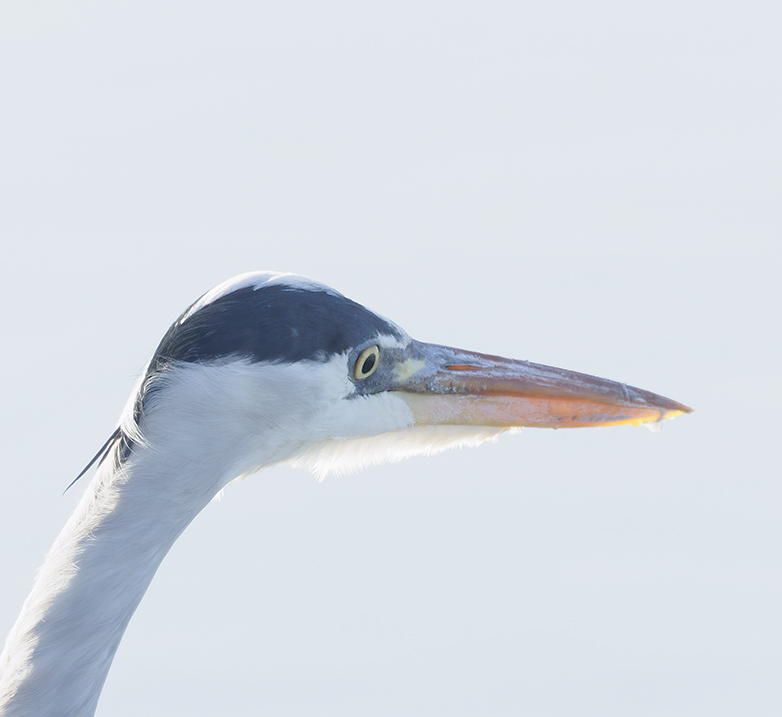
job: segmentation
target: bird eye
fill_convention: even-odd
[[[356,361],[354,369],[354,376],[356,380],[361,380],[366,378],[372,374],[377,368],[379,361],[379,350],[378,346],[374,345],[363,350]]]

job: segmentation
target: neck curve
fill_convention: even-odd
[[[106,460],[49,553],[0,656],[0,715],[92,715],[115,653],[126,628],[160,564],[178,536],[224,485],[220,475],[226,472],[207,459],[188,461],[188,465],[168,466],[153,449],[140,447],[118,471]]]

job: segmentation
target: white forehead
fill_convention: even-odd
[[[246,288],[258,289],[265,286],[283,285],[295,288],[321,291],[337,296],[342,296],[338,292],[331,288],[307,277],[291,273],[262,271],[244,273],[229,279],[214,287],[197,300],[188,310],[182,320],[184,320],[202,308],[235,291]]]

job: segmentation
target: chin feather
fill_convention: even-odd
[[[488,441],[495,442],[500,434],[505,431],[517,432],[521,429],[500,427],[432,425],[428,426],[416,426],[368,437],[344,439],[328,439],[317,444],[304,453],[285,462],[289,465],[306,468],[320,481],[330,474],[341,475],[357,471],[367,466],[399,461],[415,456],[429,456],[453,448],[472,447]]]

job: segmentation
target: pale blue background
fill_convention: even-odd
[[[98,710],[103,715],[777,715],[782,707],[782,491],[779,473],[782,58],[779,3],[765,2],[327,3],[11,2],[0,6],[0,217],[2,236],[2,500],[0,504],[0,633],[9,630],[46,551],[85,487],[60,493],[110,433],[135,378],[170,322],[199,294],[231,275],[256,268],[294,271],[318,278],[402,324],[416,338],[544,362],[615,378],[671,396],[698,409],[656,435],[634,428],[569,432],[527,431],[488,447],[390,466],[318,484],[306,473],[279,469],[249,478],[202,514],[166,559],[120,648]]]

